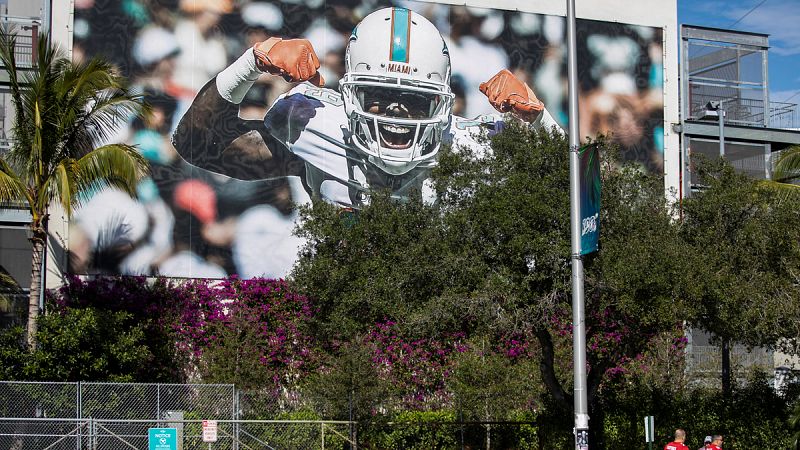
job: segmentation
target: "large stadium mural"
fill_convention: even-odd
[[[535,126],[567,128],[567,105],[565,21],[563,17],[407,1],[303,0],[266,1],[246,0],[76,0],[74,57],[80,59],[100,54],[114,62],[151,103],[154,112],[146,119],[133,121],[118,139],[135,144],[151,164],[151,175],[139,185],[137,199],[112,190],[96,192],[76,214],[70,226],[71,270],[76,273],[112,273],[185,277],[223,277],[228,275],[282,277],[289,273],[302,242],[292,235],[297,216],[296,206],[315,197],[353,209],[367,201],[370,188],[390,188],[399,199],[413,189],[431,192],[426,180],[440,148],[479,145],[473,138],[476,131],[495,132],[510,115]],[[586,137],[609,132],[622,149],[624,157],[651,171],[663,171],[663,98],[662,31],[656,28],[585,20],[578,21],[581,134]]]

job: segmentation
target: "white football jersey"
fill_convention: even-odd
[[[360,153],[352,142],[349,121],[345,113],[341,94],[336,91],[303,83],[278,98],[267,113],[264,121],[269,133],[292,153],[306,162],[306,186],[311,195],[344,207],[357,207],[367,202],[369,189],[390,189],[394,198],[404,199],[414,190],[420,191],[426,201],[434,201],[434,193],[429,180],[430,172],[436,161],[422,163],[404,175],[389,175]],[[452,116],[449,126],[444,132],[443,143],[451,145],[454,150],[468,148],[479,155],[489,150],[487,144],[478,138],[483,133],[492,134],[501,130],[504,125],[501,115],[488,114],[472,119]],[[558,126],[545,109],[533,126]]]

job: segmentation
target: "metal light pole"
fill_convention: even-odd
[[[717,118],[719,126],[719,156],[724,158],[725,152],[724,130],[726,111],[722,106],[722,102],[718,101],[710,101],[705,105],[704,109],[699,116],[699,119]]]
[[[724,398],[727,399],[730,397],[731,388],[730,375],[730,346],[728,338],[724,338],[721,345],[722,369],[722,389]],[[721,107],[721,102],[716,104],[709,103],[707,107],[709,114],[713,112],[718,117],[719,131],[719,154],[720,158],[724,158],[725,154],[724,126],[726,113],[725,109]]]
[[[570,183],[571,264],[572,268],[573,343],[575,440],[575,450],[588,450],[588,433],[589,423],[586,372],[586,346],[584,300],[584,276],[581,252],[581,231],[579,154],[580,140],[578,104],[577,55],[575,0],[567,0],[567,19],[569,106]]]
[[[725,144],[724,131],[726,111],[722,106],[722,101],[711,101],[706,104],[704,109],[701,113],[699,119],[717,118],[719,126],[719,157],[724,159],[725,153]],[[730,340],[724,337],[721,344],[722,383],[723,397],[727,400],[730,396],[731,389],[730,370]]]
[[[725,110],[720,107],[717,112],[718,112],[719,124],[719,147],[720,157],[724,157],[725,153],[724,130]]]

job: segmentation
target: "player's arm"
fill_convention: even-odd
[[[180,155],[190,163],[209,170],[242,179],[258,179],[293,174],[300,165],[293,163],[294,156],[284,150],[283,146],[267,133],[261,120],[245,120],[238,117],[239,105],[246,94],[262,73],[269,73],[294,82],[309,81],[321,86],[323,81],[318,72],[319,62],[309,42],[304,39],[283,40],[279,38],[272,38],[249,49],[238,59],[203,87],[181,120],[173,136],[173,142]],[[253,139],[253,131],[257,132],[261,139]]]
[[[486,96],[493,107],[500,112],[505,113],[510,112],[516,117],[536,127],[544,127],[548,129],[555,127],[562,130],[546,109],[544,105],[536,96],[531,88],[524,82],[518,79],[507,69],[503,69],[487,81],[480,84],[480,91]]]

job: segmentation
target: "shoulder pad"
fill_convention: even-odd
[[[297,86],[277,99],[265,116],[264,124],[268,132],[279,141],[289,146],[297,140],[308,124],[311,119],[317,115],[319,110],[328,106],[337,108],[342,106],[343,102],[340,94],[330,89],[316,87],[306,82]]]
[[[321,101],[307,97],[300,93],[294,93],[283,97],[277,100],[269,110],[264,119],[264,125],[268,132],[279,141],[287,145],[294,143],[304,130],[310,119],[316,116],[318,108],[322,108],[324,106]]]

